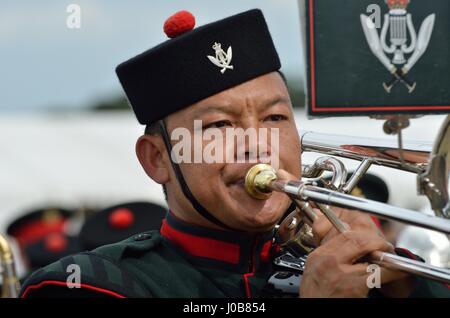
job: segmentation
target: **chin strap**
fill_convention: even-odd
[[[182,191],[185,196],[190,202],[195,210],[202,216],[209,221],[225,229],[234,230],[222,222],[215,217],[204,207],[199,203],[190,190],[184,178],[180,168],[178,164],[173,161],[171,156],[172,150],[172,146],[170,140],[164,120],[160,120],[159,123],[160,129],[166,148],[168,152],[170,161]]]

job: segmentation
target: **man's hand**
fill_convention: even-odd
[[[394,247],[388,242],[372,220],[366,213],[340,208],[331,207],[337,216],[350,227],[350,231],[343,233],[339,233],[323,214],[316,208],[318,216],[312,225],[317,248],[309,255],[300,288],[300,297],[366,297],[369,291],[367,284],[367,279],[371,273],[367,273],[368,260],[367,256],[372,252],[379,251],[394,253]],[[409,275],[396,271],[381,268],[381,292],[389,297],[407,297],[411,292],[415,279]],[[296,179],[295,177],[283,170],[278,170],[279,177],[286,180]]]
[[[358,273],[363,265],[365,281],[362,281],[355,278],[354,283],[362,282],[363,286],[356,288],[352,287],[352,281],[349,285],[353,291],[348,296],[342,295],[336,297],[355,297],[356,290],[362,293],[358,296],[364,297],[368,294],[367,279],[370,274],[367,270],[368,263],[361,263],[362,259],[368,260],[365,256],[374,251],[382,251],[394,253],[394,247],[386,241],[382,234],[368,215],[361,212],[353,211],[340,208],[332,208],[337,216],[351,228],[351,231],[341,234],[334,228],[324,215],[317,210],[318,218],[312,225],[315,238],[319,247],[311,254],[318,253],[320,258],[329,256],[322,256],[324,250],[328,255],[330,251],[338,255],[342,253],[350,258],[343,258],[337,257],[338,260],[347,260],[347,262],[338,265],[348,268],[348,273]],[[381,267],[380,277],[382,286],[381,292],[390,297],[405,297],[409,295],[411,291],[414,279],[408,275],[400,272],[386,269]],[[342,241],[343,236],[350,244],[339,246]],[[317,265],[311,265],[313,276],[317,269]],[[356,250],[347,249],[352,244]],[[311,259],[308,256],[307,270]],[[315,255],[310,263],[315,263]],[[346,275],[341,274],[343,279],[346,279]],[[358,251],[366,252],[358,255]],[[324,266],[318,261],[319,267]],[[373,246],[375,249],[368,251]],[[352,243],[352,240],[354,235],[356,236]],[[361,241],[359,237],[365,238]],[[356,255],[360,257],[351,258]]]
[[[368,263],[358,263],[357,261],[369,253],[375,251],[390,251],[392,246],[384,240],[377,234],[351,230],[335,236],[309,254],[304,274],[303,273],[300,289],[300,297],[366,297],[369,291],[367,284],[367,279],[369,275],[367,271]]]

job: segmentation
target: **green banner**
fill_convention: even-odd
[[[394,113],[413,114],[450,113],[450,0],[305,0],[307,60],[308,98],[309,113],[313,116],[336,116],[390,114]]]

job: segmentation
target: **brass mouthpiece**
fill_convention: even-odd
[[[273,181],[277,180],[276,172],[273,167],[267,164],[258,164],[249,169],[246,175],[245,180],[245,186],[247,193],[251,196],[256,199],[265,200],[269,198],[272,194],[272,190],[270,186]]]

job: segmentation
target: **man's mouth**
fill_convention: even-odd
[[[233,177],[226,178],[229,180],[227,181],[226,179],[225,182],[226,186],[239,186],[245,188],[245,182],[248,171],[252,166],[248,166],[248,169],[239,171],[240,172],[235,173]]]
[[[231,183],[231,185],[244,186],[245,184],[245,178],[241,178]]]

